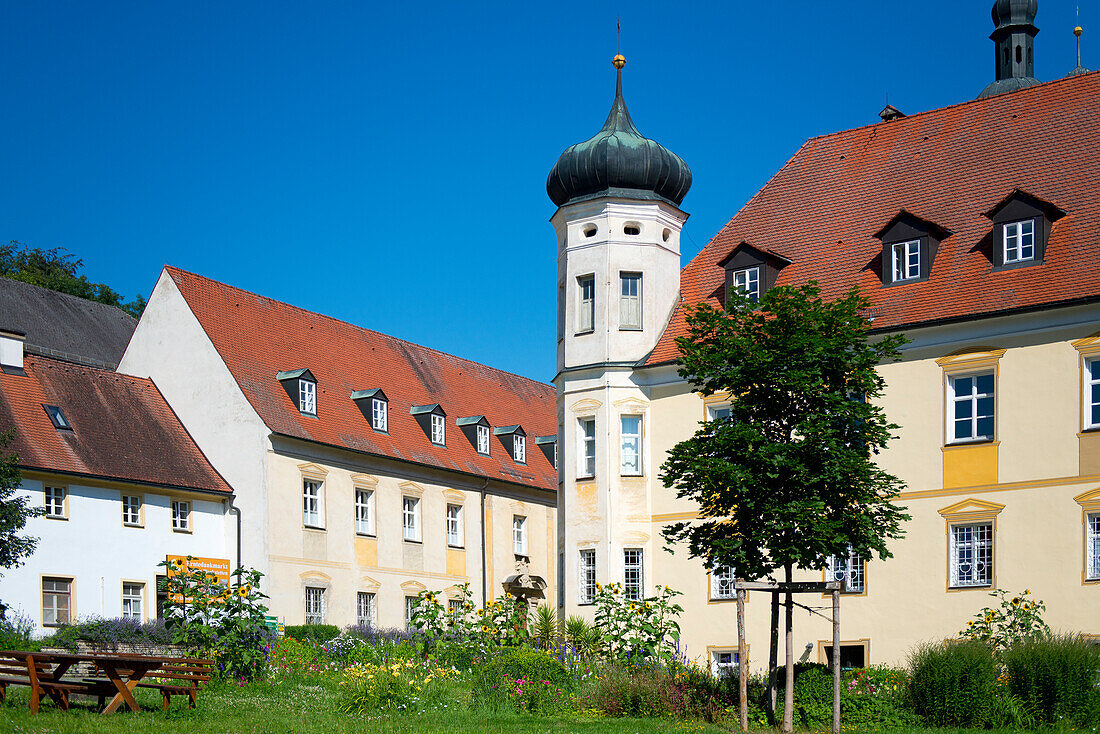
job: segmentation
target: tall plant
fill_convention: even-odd
[[[627,599],[622,584],[610,583],[606,585],[597,585],[595,623],[601,637],[604,648],[612,658],[649,659],[655,658],[669,660],[676,655],[680,629],[677,618],[684,609],[672,600],[683,593],[658,584],[655,596],[639,600]]]
[[[991,646],[996,652],[1026,640],[1050,636],[1050,627],[1042,620],[1042,614],[1045,610],[1044,601],[1033,598],[1030,589],[1025,589],[1022,594],[1014,595],[1005,590],[997,589],[988,595],[999,600],[999,604],[994,607],[985,607],[976,615],[959,634],[961,638],[983,642]]]

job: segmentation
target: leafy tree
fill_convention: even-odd
[[[704,395],[731,393],[730,418],[703,424],[692,437],[674,446],[662,468],[661,479],[680,496],[699,503],[699,520],[667,525],[663,532],[668,542],[687,542],[692,557],[704,558],[708,566],[731,565],[744,580],[772,577],[780,570],[788,583],[794,568],[821,569],[832,555],[846,556],[849,546],[864,557],[890,558],[886,540],[902,536],[901,525],[909,516],[893,502],[903,485],[900,480],[879,468],[871,457],[886,447],[894,429],[875,402],[885,384],[875,365],[897,359],[905,337],[893,335],[872,341],[863,315],[870,302],[856,290],[832,302],[823,300],[816,282],[801,286],[773,288],[757,303],[733,293],[724,312],[705,303],[688,308],[689,335],[678,339],[681,367],[678,373]],[[786,600],[788,635],[793,605],[789,593]]]
[[[16,568],[22,565],[22,559],[32,554],[37,544],[37,538],[20,534],[29,518],[43,514],[43,509],[28,506],[29,498],[25,496],[15,496],[16,491],[21,485],[21,474],[18,468],[18,456],[5,452],[14,434],[13,429],[0,434],[0,569]],[[4,617],[6,606],[0,601],[0,620]]]
[[[119,308],[136,318],[140,316],[146,304],[146,299],[139,293],[132,301],[124,302],[122,296],[106,284],[92,282],[80,272],[84,266],[83,260],[61,247],[48,249],[32,248],[13,240],[8,245],[0,245],[0,276],[6,277]]]

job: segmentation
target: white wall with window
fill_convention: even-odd
[[[1100,428],[1100,357],[1085,358],[1084,389],[1083,402],[1084,428]]]
[[[177,500],[173,500],[171,504],[172,513],[171,518],[171,522],[172,530],[176,532],[191,532],[191,504],[189,501]]]
[[[420,497],[403,496],[402,501],[402,517],[403,539],[407,541],[420,541]]]
[[[413,621],[415,611],[419,603],[419,598],[416,596],[404,596],[404,622],[406,630],[411,630],[414,628]]]
[[[355,488],[355,503],[354,510],[355,530],[358,535],[374,535],[374,494],[373,490]]]
[[[761,267],[753,267],[733,272],[733,282],[734,288],[746,297],[754,301],[758,301],[761,296]]]
[[[639,476],[643,474],[642,457],[642,429],[643,421],[641,415],[625,415],[620,417],[620,440],[621,474],[625,476]]]
[[[992,585],[993,575],[994,553],[993,521],[984,521],[973,523],[959,523],[950,525],[951,575],[950,583],[952,587],[986,587]]]
[[[313,479],[302,479],[303,526],[310,528],[323,528],[323,482]]]
[[[48,627],[54,627],[72,623],[75,619],[72,602],[73,590],[73,579],[62,577],[43,577],[42,582],[42,610],[41,625]]]
[[[644,550],[640,548],[624,548],[623,553],[623,582],[624,594],[627,599],[639,601],[644,598]]]
[[[305,589],[305,614],[304,618],[306,624],[325,624],[327,607],[326,600],[326,589],[322,587],[313,587],[307,586]]]
[[[579,458],[578,477],[594,477],[596,472],[596,422],[594,417],[586,417],[578,419]]]
[[[65,498],[66,496],[66,488],[62,486],[46,486],[43,492],[45,516],[54,519],[65,519],[67,515]]]
[[[579,554],[579,575],[577,591],[578,604],[589,604],[594,603],[597,589],[596,551],[595,549],[580,549]]]
[[[520,515],[513,515],[513,551],[515,555],[528,556],[527,528],[527,517]]]
[[[919,278],[921,273],[920,252],[920,239],[897,243],[891,245],[893,282],[900,282]]]
[[[446,510],[446,524],[447,542],[449,546],[457,548],[464,546],[464,529],[463,506],[460,504],[448,504]]]
[[[620,329],[643,329],[642,273],[620,273],[620,302],[619,307]]]
[[[123,582],[122,587],[122,617],[140,621],[144,621],[143,611],[144,605],[143,601],[145,584],[133,582]]]
[[[134,526],[139,526],[143,525],[142,518],[142,497],[139,495],[132,495],[122,494],[122,520],[125,525]]]
[[[710,599],[715,600],[727,600],[736,598],[735,582],[736,578],[734,568],[728,565],[719,565],[712,570],[710,576]]]
[[[1100,580],[1100,512],[1092,512],[1085,515],[1086,563],[1086,580]]]
[[[949,443],[958,443],[993,440],[995,436],[995,373],[991,371],[977,373],[949,376],[947,437]]]
[[[593,331],[594,327],[595,282],[593,274],[577,277],[577,306],[576,333],[584,333]]]
[[[374,592],[361,592],[357,592],[356,607],[356,614],[357,624],[362,627],[377,628],[376,595]]]
[[[848,551],[843,557],[831,556],[828,560],[826,572],[826,581],[833,581],[841,583],[841,593],[863,593],[865,589],[865,564],[862,556],[850,547]]]

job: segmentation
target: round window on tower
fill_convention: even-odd
[[[662,233],[662,239],[664,242],[668,242],[670,238],[671,234],[671,230],[669,228],[665,228]]]
[[[584,226],[582,230],[584,237],[590,238],[596,235],[597,231],[597,226],[593,224],[589,224]]]
[[[623,230],[624,234],[632,236],[640,235],[641,231],[641,224],[637,222],[628,222],[624,224]]]

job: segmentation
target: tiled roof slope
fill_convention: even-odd
[[[0,432],[15,428],[14,441],[7,449],[20,457],[20,467],[229,494],[232,490],[203,455],[151,380],[28,354],[24,361],[25,376],[0,374]],[[42,405],[59,405],[73,430],[60,430],[55,428]]]
[[[68,360],[89,363],[114,369],[118,364],[136,327],[137,321],[122,309],[0,276],[0,328],[15,329],[26,333],[26,347],[31,351]]]
[[[717,302],[725,272],[716,264],[744,240],[760,249],[776,250],[794,262],[781,271],[777,285],[818,280],[826,297],[837,297],[857,283],[872,299],[875,330],[1073,301],[1100,296],[1100,71],[1010,93],[811,139],[802,147],[681,272],[681,303]],[[982,215],[1018,188],[1068,212],[1053,225],[1042,265],[991,273],[991,221]],[[883,245],[873,236],[902,209],[954,232],[938,249],[928,281],[884,288],[873,267]],[[676,360],[678,354],[674,340],[687,332],[682,308],[677,308],[656,348],[644,362],[650,365]]]
[[[534,444],[534,436],[556,434],[556,393],[553,387],[235,288],[170,266],[167,270],[245,395],[266,425],[275,433],[450,470],[551,490],[556,489],[556,472],[544,454]],[[491,456],[480,456],[455,423],[458,418],[484,414],[492,427],[520,424],[527,435],[527,465],[514,463],[496,435],[491,437]],[[317,417],[303,416],[276,379],[277,372],[307,368],[317,380]],[[389,434],[375,432],[350,396],[353,391],[381,388],[389,400]],[[411,406],[439,403],[446,413],[447,446],[434,446],[410,412]]]

